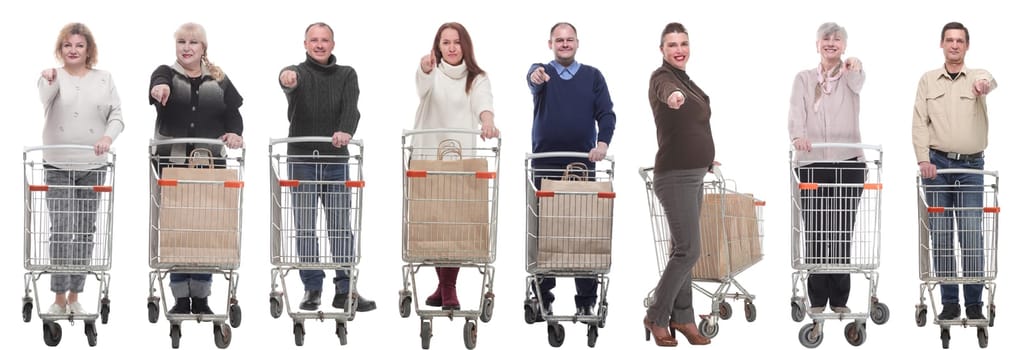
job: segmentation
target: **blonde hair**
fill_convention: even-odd
[[[212,63],[208,58],[208,43],[206,33],[204,27],[196,23],[191,22],[183,24],[175,33],[174,36],[175,40],[184,38],[186,36],[191,36],[198,40],[203,45],[203,52],[200,63],[206,66],[212,77],[217,81],[221,81],[224,79],[225,75],[220,67]]]
[[[80,35],[86,40],[86,52],[85,67],[91,69],[98,61],[98,49],[91,31],[84,24],[75,22],[65,25],[61,30],[56,41],[54,54],[58,61],[63,62],[62,47],[64,42],[74,35]]]

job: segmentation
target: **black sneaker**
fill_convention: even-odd
[[[972,305],[966,307],[966,317],[971,320],[981,320],[985,318],[982,312],[982,305]]]
[[[961,312],[959,304],[944,303],[941,313],[937,316],[939,320],[953,320],[959,318]]]
[[[191,306],[191,314],[212,314],[214,313],[208,305],[208,298],[199,298],[193,297],[191,301],[192,301]]]
[[[299,306],[300,309],[308,311],[313,311],[317,310],[321,302],[321,298],[322,290],[313,290],[311,291],[306,291],[303,299]]]
[[[169,313],[176,314],[191,314],[191,299],[187,297],[183,298],[177,298],[175,304],[169,311]]]
[[[356,301],[356,311],[360,312],[364,312],[371,311],[376,309],[376,305],[375,301],[367,299],[359,295]],[[336,293],[333,299],[332,304],[333,307],[341,309],[347,309],[348,303],[348,293]]]
[[[585,306],[577,307],[577,311],[575,315],[578,316],[590,316],[594,315],[593,309],[593,305],[589,305]]]

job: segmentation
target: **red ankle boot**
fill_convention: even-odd
[[[460,303],[457,298],[456,285],[457,278],[460,268],[437,268],[440,279],[440,285],[439,289],[441,293],[442,305],[442,310],[460,310]]]

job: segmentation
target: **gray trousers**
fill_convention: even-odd
[[[667,326],[670,321],[678,323],[694,323],[695,319],[692,304],[692,270],[699,257],[700,251],[700,226],[699,222],[703,193],[703,179],[707,172],[706,168],[667,171],[654,177],[654,190],[662,206],[671,235],[672,251],[654,293],[654,302],[647,310],[647,318],[656,325]]]
[[[50,249],[51,262],[55,265],[92,265],[93,233],[97,230],[95,226],[98,194],[89,187],[104,183],[105,171],[81,170],[64,170],[47,166],[46,175],[46,183],[52,187],[47,191],[47,204],[51,226]],[[80,274],[52,274],[51,279],[51,291],[56,293],[71,292],[80,293],[84,290],[85,276]]]

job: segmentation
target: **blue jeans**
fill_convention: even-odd
[[[354,261],[353,250],[355,242],[352,232],[349,211],[351,207],[351,192],[342,182],[348,180],[348,164],[342,163],[306,162],[310,159],[293,158],[289,160],[288,169],[291,179],[309,181],[328,181],[337,183],[319,184],[301,184],[292,191],[292,201],[297,239],[296,248],[301,262],[318,262],[321,257],[319,253],[319,240],[324,239],[329,242],[331,254],[325,257],[336,263],[350,263]],[[300,270],[300,275],[306,291],[321,290],[325,273],[321,270]],[[350,282],[348,270],[335,270],[335,293],[345,293],[349,292]],[[322,205],[326,218],[327,229],[325,237],[317,236],[316,224],[319,205]]]
[[[982,277],[984,268],[983,253],[982,217],[984,177],[979,174],[939,174],[935,179],[923,179],[928,205],[932,207],[942,207],[956,210],[946,210],[941,213],[930,213],[929,223],[931,230],[933,265],[934,271],[938,277],[956,277],[960,272],[962,277]],[[931,150],[930,161],[938,169],[960,168],[982,170],[984,166],[984,158],[979,158],[967,161],[952,160]],[[967,284],[963,287],[965,294],[965,306],[982,305],[983,284]],[[959,303],[959,288],[957,284],[941,284],[942,304]],[[960,270],[956,268],[955,253],[955,235],[956,231],[959,246],[962,266]],[[977,208],[968,210],[961,210],[957,208]]]

